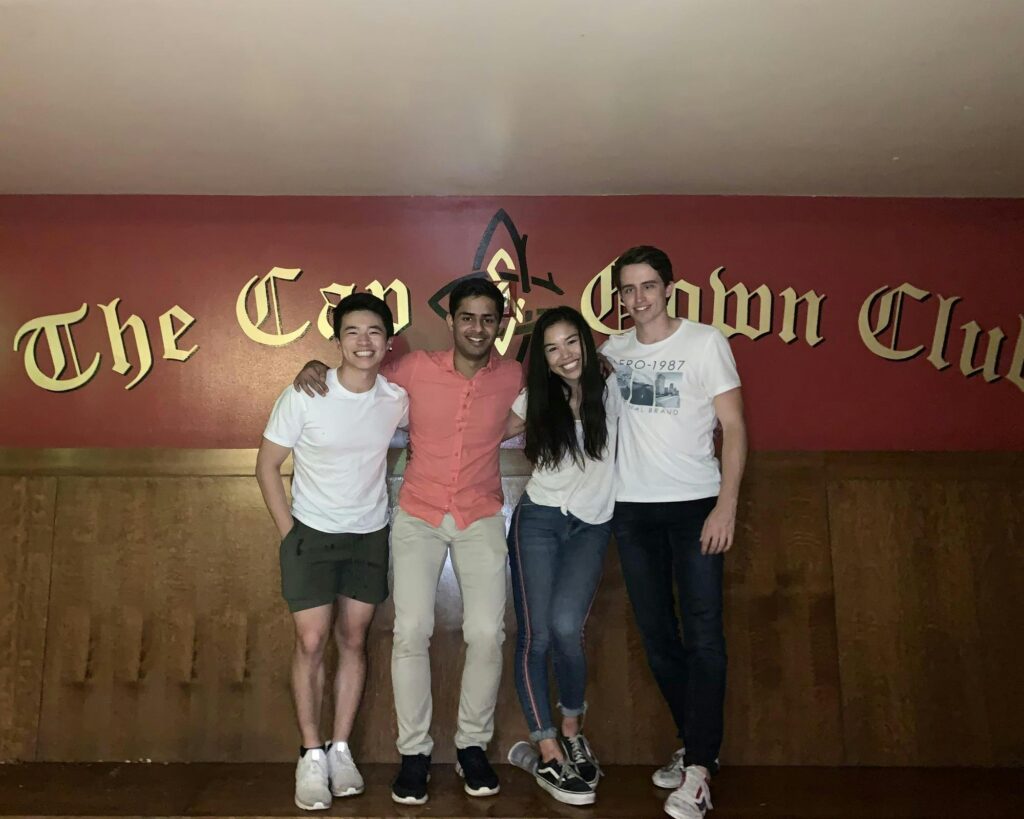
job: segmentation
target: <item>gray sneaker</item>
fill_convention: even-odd
[[[331,794],[335,797],[344,797],[357,795],[364,792],[364,781],[354,761],[349,748],[335,743],[330,745],[327,754],[328,768]]]
[[[537,750],[531,743],[524,741],[517,741],[510,749],[508,753],[508,761],[513,765],[531,774],[535,773],[539,760],[539,756]]]
[[[309,749],[298,761],[295,776],[295,795],[294,800],[297,807],[304,810],[326,810],[331,807],[332,797],[329,785],[327,756],[321,748]]]
[[[680,787],[683,781],[683,776],[685,749],[681,746],[672,756],[669,762],[665,765],[657,770],[652,776],[652,781],[658,788],[673,789]]]

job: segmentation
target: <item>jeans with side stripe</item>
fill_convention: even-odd
[[[518,625],[514,674],[517,692],[533,741],[557,736],[551,713],[548,680],[548,656],[552,659],[559,692],[559,708],[564,716],[578,716],[585,710],[586,664],[584,637],[585,625],[599,585],[610,534],[610,523],[589,524],[554,507],[535,504],[525,492],[513,515],[508,536],[508,543],[514,604]]]

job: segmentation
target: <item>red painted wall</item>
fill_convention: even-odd
[[[446,327],[426,303],[449,280],[471,272],[482,233],[500,208],[524,235],[530,275],[553,280],[565,297],[535,287],[525,296],[529,310],[565,301],[578,306],[584,286],[628,246],[653,243],[670,252],[678,277],[703,287],[702,321],[712,321],[711,271],[723,265],[725,287],[767,285],[774,297],[774,332],[754,341],[739,335],[731,339],[743,382],[754,449],[1018,450],[1024,447],[1024,390],[1009,377],[1024,314],[1024,200],[875,200],[741,197],[343,198],[118,197],[0,197],[0,331],[8,350],[2,357],[3,446],[37,447],[255,447],[273,400],[305,359],[332,359],[332,347],[315,331],[322,286],[402,279],[412,292],[412,324],[401,336],[403,345],[438,348],[446,345]],[[85,302],[90,312],[72,331],[81,367],[102,355],[96,377],[73,392],[48,392],[29,381],[24,362],[28,336],[14,349],[18,328],[37,317],[76,310]],[[303,269],[300,279],[277,287],[284,330],[313,321],[304,338],[284,347],[265,347],[245,337],[235,317],[236,298],[247,281],[276,267]],[[857,328],[862,303],[875,289],[907,282],[933,295],[922,303],[906,298],[897,348],[927,347],[918,357],[895,363],[870,352]],[[134,373],[115,373],[101,305],[118,298],[120,322],[135,313],[146,323],[155,361],[149,376],[127,391]],[[812,348],[801,338],[789,345],[778,338],[782,290],[824,293],[820,330],[824,342]],[[992,382],[960,373],[961,326],[973,320],[984,331],[976,360],[983,363],[987,331],[999,326],[1006,337],[994,362]],[[163,360],[158,315],[177,304],[196,319],[177,343],[197,351],[185,362]],[[956,296],[945,357],[952,365],[940,371],[927,361],[940,296]],[[498,228],[485,258],[500,246],[516,256],[507,233]],[[41,335],[35,354],[43,371],[51,360]]]

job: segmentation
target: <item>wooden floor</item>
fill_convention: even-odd
[[[83,764],[31,763],[0,765],[0,816],[282,817],[303,814],[292,805],[292,766],[280,764]],[[1024,817],[1024,771],[1017,769],[896,769],[890,768],[736,767],[723,770],[715,782],[713,819],[843,818],[902,819],[930,817]],[[465,795],[451,765],[435,765],[427,806],[402,808],[389,799],[389,785],[395,765],[364,765],[367,792],[362,796],[335,801],[333,809],[321,815],[352,817],[497,817],[574,817],[578,819],[659,817],[666,792],[650,785],[651,768],[644,766],[608,767],[595,807],[585,809],[562,806],[542,793],[527,774],[509,766],[498,767],[503,792],[495,798],[475,799]]]

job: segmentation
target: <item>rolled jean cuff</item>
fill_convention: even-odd
[[[580,708],[568,708],[560,702],[556,705],[563,716],[569,718],[581,716],[585,714],[587,710],[587,704],[585,700],[583,704]]]
[[[538,731],[534,731],[529,734],[530,742],[537,743],[545,739],[556,739],[558,735],[556,728],[550,727]]]

